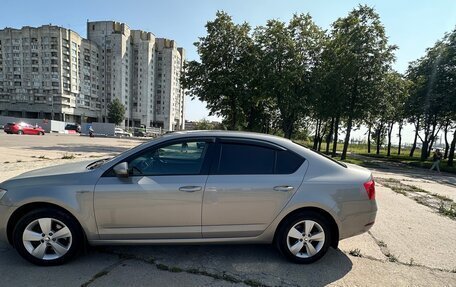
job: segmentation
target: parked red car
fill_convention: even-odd
[[[4,127],[4,131],[8,134],[16,134],[23,135],[21,134],[36,135],[44,135],[45,133],[44,129],[39,126],[35,126],[22,122],[20,123],[7,123]]]

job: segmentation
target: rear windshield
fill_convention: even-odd
[[[319,155],[324,157],[329,160],[345,168],[347,168],[347,166],[346,164],[335,159],[321,152],[307,147],[297,142],[292,141],[294,142],[294,143],[303,147]]]

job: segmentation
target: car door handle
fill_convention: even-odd
[[[275,186],[273,189],[276,191],[281,191],[285,192],[293,190],[295,188],[292,186]]]
[[[192,192],[201,191],[202,189],[202,187],[200,186],[184,186],[179,188],[180,191],[188,192]]]

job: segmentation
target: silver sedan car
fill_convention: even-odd
[[[337,162],[286,139],[270,135],[241,132],[209,131],[172,133],[138,146],[113,158],[89,162],[80,162],[45,168],[25,173],[0,184],[0,238],[12,244],[19,254],[27,260],[38,265],[55,265],[64,263],[77,255],[85,245],[142,244],[262,243],[273,243],[286,258],[297,263],[311,263],[321,258],[331,246],[337,248],[339,240],[365,232],[374,224],[377,209],[374,183],[371,173],[366,169]]]

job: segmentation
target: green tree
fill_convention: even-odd
[[[108,118],[109,122],[114,123],[117,125],[121,124],[125,118],[125,107],[118,98],[115,98],[108,106]]]
[[[336,80],[340,81],[339,86],[343,94],[342,103],[342,114],[346,120],[346,134],[341,159],[345,159],[349,143],[352,128],[355,123],[365,118],[372,102],[378,102],[378,86],[381,81],[383,76],[389,69],[394,57],[393,52],[397,47],[388,45],[388,40],[378,14],[370,7],[361,5],[350,12],[348,16],[344,18],[340,18],[333,23],[331,36],[333,37],[331,45],[337,56],[335,59],[335,69],[339,71],[339,76]]]
[[[269,20],[265,26],[259,27],[255,30],[254,36],[255,42],[260,52],[262,83],[261,88],[268,98],[272,99],[273,104],[279,115],[280,126],[283,132],[285,137],[290,138],[297,127],[298,121],[307,115],[309,107],[309,98],[312,92],[312,74],[319,60],[322,50],[322,42],[324,39],[324,33],[313,21],[310,15],[306,14],[294,15],[288,24],[277,20]]]
[[[251,28],[246,22],[240,25],[234,24],[231,17],[224,12],[218,11],[214,21],[209,21],[206,25],[207,35],[199,38],[199,41],[195,43],[201,62],[191,61],[186,64],[185,71],[182,81],[183,88],[187,90],[187,94],[193,99],[198,99],[206,102],[211,115],[215,115],[223,117],[231,130],[242,129],[245,125],[245,116],[243,108],[245,101],[252,107],[255,101],[245,100],[252,95],[251,90],[252,86],[248,84],[252,76],[250,72],[254,66],[252,53],[253,49],[253,42],[249,34]]]
[[[432,47],[427,50],[426,55],[410,64],[407,72],[407,76],[413,83],[411,94],[410,108],[415,119],[420,121],[420,128],[417,127],[416,132],[417,137],[421,140],[422,144],[421,155],[421,160],[426,160],[429,156],[433,144],[445,120],[448,115],[445,111],[450,103],[447,101],[449,94],[445,87],[445,65],[445,58],[444,56],[447,46],[444,41],[439,41]],[[423,130],[423,137],[419,133],[420,129]]]

